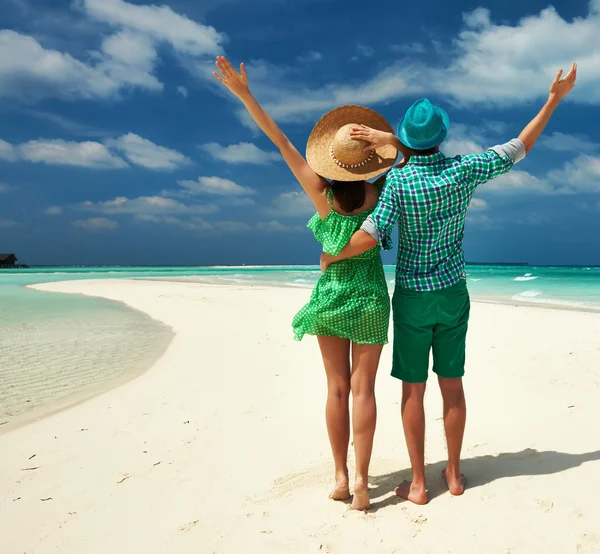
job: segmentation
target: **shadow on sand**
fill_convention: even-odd
[[[555,474],[577,467],[588,462],[600,461],[600,450],[594,452],[579,454],[571,454],[553,451],[544,451],[540,452],[534,449],[527,449],[516,453],[502,453],[498,455],[484,455],[466,459],[461,462],[461,470],[467,477],[468,482],[467,486],[468,490],[483,486],[500,479],[524,476],[537,476]],[[374,489],[371,494],[372,498],[386,494],[382,500],[373,500],[372,505],[373,511],[406,501],[394,495],[388,496],[400,482],[411,478],[410,468],[399,471],[372,477],[370,482]],[[426,472],[429,481],[428,494],[430,501],[448,491],[441,477],[441,472],[446,466],[446,460],[427,465]]]

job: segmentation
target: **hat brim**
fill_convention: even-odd
[[[439,146],[445,139],[448,133],[450,126],[450,119],[446,111],[434,105],[434,107],[441,117],[445,128],[435,137],[429,141],[422,143],[414,141],[407,134],[403,124],[405,120],[404,116],[398,124],[398,137],[401,143],[414,150],[427,150]]]
[[[366,180],[376,177],[394,165],[398,154],[397,149],[391,145],[378,148],[369,162],[357,168],[343,168],[336,164],[330,153],[330,146],[338,130],[345,125],[349,124],[364,125],[382,131],[393,133],[393,129],[386,119],[376,112],[366,107],[355,105],[345,105],[328,112],[317,122],[308,139],[306,151],[306,158],[309,165],[316,173],[327,179],[345,181],[355,181]]]

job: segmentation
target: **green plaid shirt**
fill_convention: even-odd
[[[407,164],[401,169],[394,168],[388,173],[380,200],[370,219],[378,234],[381,245],[386,251],[392,248],[391,236],[394,225],[399,221],[399,241],[396,270],[396,286],[418,291],[438,290],[454,285],[464,277],[465,263],[463,249],[464,226],[467,210],[477,186],[508,172],[514,164],[513,159],[490,150],[482,154],[446,158],[442,153],[424,156],[412,156]]]

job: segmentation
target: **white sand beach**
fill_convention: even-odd
[[[180,282],[102,280],[45,284],[38,289],[90,295],[121,301],[172,327],[176,335],[164,355],[148,372],[118,388],[0,436],[0,554],[55,554],[368,553],[524,553],[600,553],[600,407],[600,314],[474,303],[469,337],[466,385],[469,412],[463,459],[468,488],[463,497],[450,497],[439,476],[446,459],[438,384],[431,378],[427,399],[427,451],[430,504],[414,506],[392,495],[395,484],[409,476],[409,463],[400,421],[400,383],[389,376],[391,347],[385,347],[377,384],[379,415],[371,473],[373,509],[366,513],[351,512],[347,504],[328,501],[333,472],[324,419],[325,380],[316,340],[308,336],[301,344],[292,340],[291,318],[311,293],[304,289],[211,285]]]

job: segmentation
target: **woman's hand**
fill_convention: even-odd
[[[363,149],[365,151],[369,151],[384,146],[393,144],[395,138],[393,133],[377,130],[364,125],[359,125],[352,128],[350,134],[351,139],[362,140],[371,143]]]
[[[240,98],[249,93],[248,79],[245,68],[244,63],[241,63],[240,68],[240,73],[235,71],[228,60],[223,56],[217,56],[216,65],[220,72],[221,73],[213,72],[213,75],[231,91],[235,95]]]

